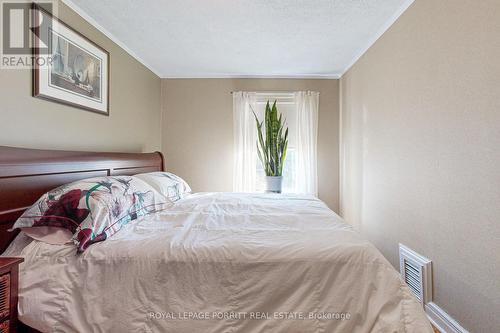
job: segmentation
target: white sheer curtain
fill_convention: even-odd
[[[310,194],[317,196],[318,192],[317,165],[317,144],[318,122],[319,94],[318,92],[305,91],[295,92],[296,116],[296,157],[295,161],[296,183],[296,192]]]
[[[233,92],[233,119],[234,141],[234,155],[233,178],[233,192],[254,192],[256,183],[256,147],[257,133],[254,116],[251,109],[256,109],[256,93],[246,92]]]

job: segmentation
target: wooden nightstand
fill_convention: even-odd
[[[17,313],[18,291],[18,280],[19,264],[25,260],[22,258],[18,258],[0,257],[0,333],[11,333],[16,332],[17,326]]]

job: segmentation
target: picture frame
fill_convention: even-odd
[[[33,57],[34,61],[32,73],[33,85],[33,96],[44,99],[109,116],[109,90],[110,82],[109,78],[110,60],[109,52],[80,33],[41,7],[33,3],[33,9],[32,21],[34,34],[41,38],[33,38]],[[41,22],[49,22],[49,24],[41,24]]]

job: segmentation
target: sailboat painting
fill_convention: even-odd
[[[46,31],[38,31],[39,35],[47,37],[48,44],[47,61],[42,65],[34,65],[34,96],[66,104],[80,108],[104,114],[109,116],[109,102],[108,98],[109,82],[109,53],[91,41],[48,13],[40,9],[43,19],[53,20]],[[35,54],[40,57],[45,55]],[[34,27],[38,26],[34,21]],[[40,49],[35,46],[35,50]]]
[[[50,49],[52,54],[52,61],[50,65],[50,80],[49,84],[54,87],[65,90],[92,99],[99,101],[101,100],[101,83],[100,76],[102,60],[91,53],[81,48],[53,31],[52,36]]]

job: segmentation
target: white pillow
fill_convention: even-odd
[[[138,178],[145,182],[167,198],[171,201],[174,202],[179,200],[191,193],[191,189],[187,183],[183,179],[176,175],[172,173],[166,172],[153,172],[149,173],[137,174],[134,176]]]

